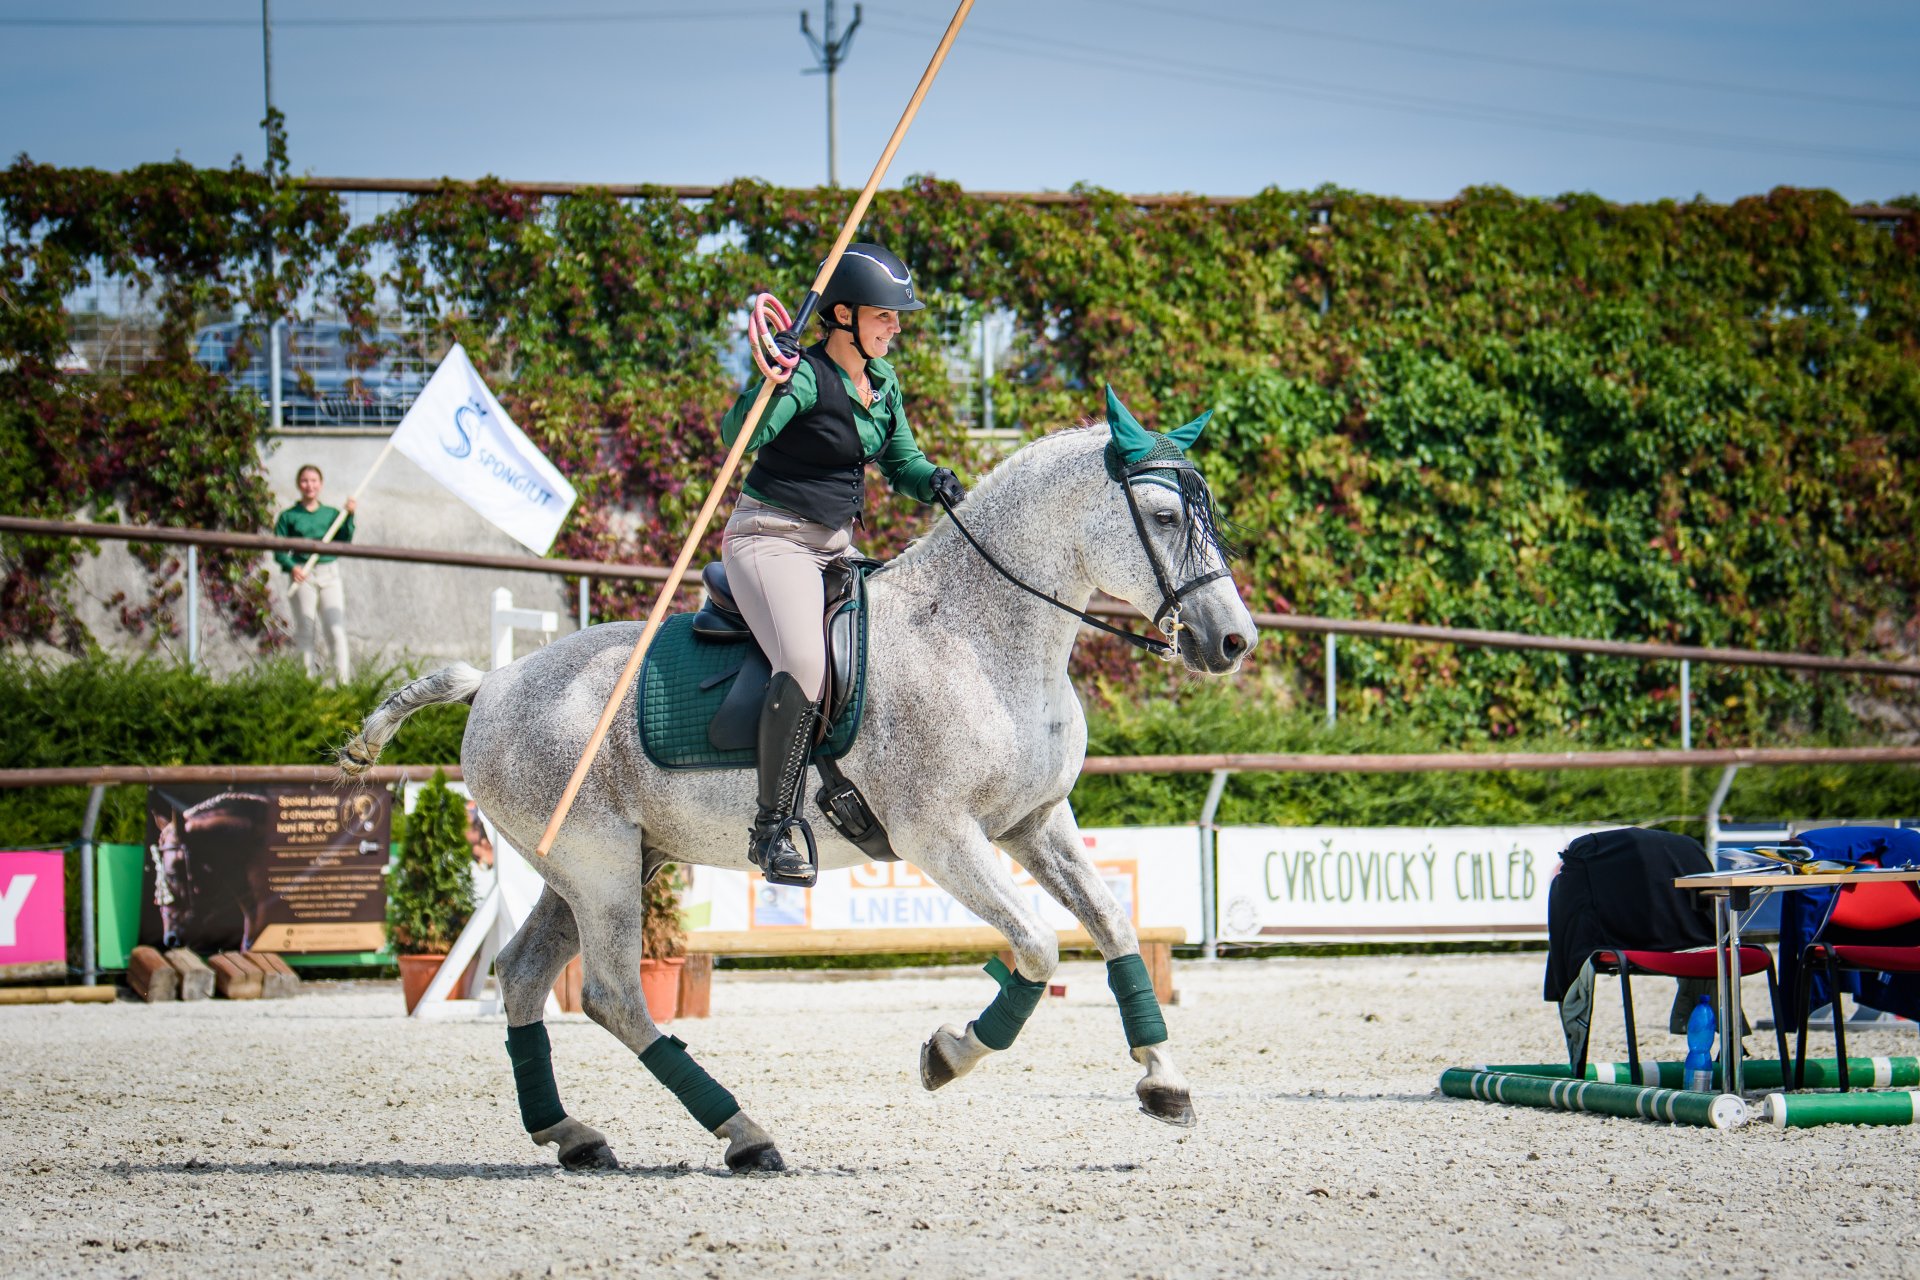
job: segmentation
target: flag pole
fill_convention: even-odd
[[[385,446],[347,501],[355,503],[364,492],[371,480],[394,448],[393,435],[390,435]],[[331,541],[350,514],[344,502],[331,525],[320,540],[324,542]],[[303,572],[310,573],[320,556],[321,552],[314,552],[302,568]]]
[[[548,855],[665,615],[775,389],[775,382],[764,380],[653,606],[644,628],[615,685],[535,850],[540,857]],[[850,211],[799,312],[796,326],[804,325],[852,239],[923,100],[972,7],[973,0],[961,0],[951,20],[869,178]]]

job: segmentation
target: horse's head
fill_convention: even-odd
[[[157,839],[148,852],[154,868],[154,901],[160,917],[163,942],[168,946],[184,945],[190,939],[209,946],[208,937],[222,940],[221,945],[245,945],[249,942],[241,899],[248,890],[249,876],[268,827],[270,803],[264,795],[227,792],[185,809],[173,803],[168,820],[157,823]]]
[[[1107,388],[1109,436],[1102,457],[1109,478],[1086,549],[1087,567],[1098,588],[1135,606],[1173,640],[1188,669],[1205,674],[1223,674],[1235,670],[1257,640],[1257,630],[1228,568],[1233,549],[1221,528],[1206,480],[1186,456],[1212,412],[1163,435],[1145,429]]]

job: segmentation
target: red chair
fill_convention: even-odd
[[[1804,948],[1796,988],[1795,1007],[1798,1014],[1794,1088],[1803,1088],[1807,1030],[1813,965],[1820,965],[1834,994],[1831,1003],[1841,1092],[1849,1090],[1845,1028],[1838,977],[1841,972],[1877,972],[1920,973],[1920,945],[1888,945],[1859,939],[1890,933],[1909,939],[1920,922],[1920,891],[1913,882],[1894,881],[1880,884],[1860,883],[1841,886],[1815,940]],[[1853,940],[1828,939],[1830,931]]]
[[[1620,978],[1631,1079],[1639,1080],[1639,1059],[1630,980],[1634,974],[1693,979],[1715,979],[1717,968],[1717,950],[1660,951],[1619,949],[1599,951],[1592,956],[1596,974],[1617,973]],[[1775,967],[1771,954],[1763,946],[1743,944],[1738,950],[1737,966],[1741,975],[1762,972],[1766,975],[1780,1063],[1788,1061]],[[1739,1029],[1720,1028],[1723,1034],[1738,1034]]]

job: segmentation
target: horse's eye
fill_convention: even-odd
[[[1173,512],[1164,510],[1155,513],[1155,518],[1162,527],[1171,528],[1177,524],[1177,515]]]

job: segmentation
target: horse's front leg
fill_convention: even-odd
[[[1022,898],[995,849],[976,823],[964,818],[919,823],[901,823],[891,829],[894,845],[934,882],[1007,939],[1016,963],[1010,971],[996,958],[987,968],[1002,988],[978,1018],[961,1031],[950,1025],[941,1026],[922,1047],[920,1062],[923,1087],[933,1091],[969,1072],[991,1053],[1009,1048],[1034,1010],[1058,962],[1057,936]]]
[[[1037,813],[1004,837],[1002,843],[1042,887],[1082,923],[1107,962],[1109,985],[1118,1003],[1131,1056],[1147,1070],[1135,1088],[1143,1113],[1181,1128],[1197,1123],[1189,1088],[1166,1045],[1168,1034],[1150,977],[1141,958],[1134,927],[1083,854],[1083,842],[1068,801],[1062,800],[1051,808]]]

